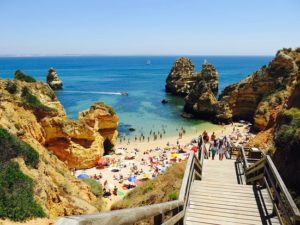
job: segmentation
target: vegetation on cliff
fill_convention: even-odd
[[[101,183],[100,183],[97,181],[93,179],[87,178],[83,179],[84,182],[88,185],[89,185],[93,194],[98,197],[102,197],[103,193],[103,191]]]
[[[116,129],[118,123],[118,119],[117,115],[111,115],[113,110],[101,104],[94,104],[93,107],[85,112],[81,119],[75,120],[68,120],[64,108],[58,100],[49,85],[43,82],[26,82],[16,79],[12,80],[0,79],[0,121],[1,127],[7,130],[11,134],[16,135],[14,140],[10,135],[10,143],[17,143],[13,149],[7,147],[7,138],[1,138],[0,147],[6,146],[5,148],[1,149],[2,158],[1,167],[4,161],[8,161],[12,158],[13,162],[18,164],[19,170],[32,181],[32,185],[26,185],[32,188],[34,198],[42,207],[48,218],[54,219],[60,216],[87,214],[98,212],[102,208],[103,204],[101,194],[101,187],[93,182],[86,182],[76,179],[70,171],[69,166],[72,168],[86,168],[94,166],[97,162],[97,157],[104,153],[104,142],[109,142],[115,144],[117,133]],[[23,189],[18,189],[14,195],[23,194]],[[3,137],[8,137],[8,134],[2,131],[1,133]],[[27,204],[31,204],[30,200],[26,200]],[[30,198],[30,193],[25,195]],[[34,207],[29,210],[34,212]],[[3,193],[9,192],[6,189]],[[31,151],[32,148],[37,152]],[[13,219],[13,217],[6,217]],[[1,207],[0,211],[3,212]]]
[[[39,154],[28,144],[17,137],[13,135],[10,134],[6,129],[0,128],[0,147],[1,151],[0,158],[0,164],[4,164],[14,158],[21,156],[24,160],[27,166],[28,165],[29,165],[34,168],[37,168],[39,161]]]
[[[20,221],[34,217],[42,217],[46,216],[41,206],[37,204],[34,198],[33,184],[33,180],[21,171],[18,163],[12,160],[17,157],[22,157],[27,165],[36,168],[39,162],[39,155],[32,147],[15,136],[10,134],[7,130],[0,128],[0,199],[0,218],[8,218],[15,221]]]
[[[24,74],[21,70],[18,70],[15,72],[14,79],[27,82],[32,83],[36,82],[36,81],[32,76]]]
[[[149,180],[144,182],[126,195],[123,200],[119,201],[112,205],[111,209],[114,210],[126,208],[130,208],[160,203],[177,199],[179,194],[186,164],[185,162],[181,162],[170,167],[165,173],[161,174],[156,178],[152,180]]]
[[[275,138],[274,137],[276,147],[279,148],[287,148],[291,147],[296,144],[297,146],[297,134],[300,130],[300,110],[296,108],[290,108],[292,109],[285,110],[278,115],[278,126]],[[299,157],[300,155],[300,149],[299,151]]]
[[[11,94],[15,94],[17,91],[17,86],[14,82],[10,81],[7,83],[7,84],[5,89]]]
[[[28,88],[26,87],[25,86],[22,90],[21,96],[23,101],[25,105],[36,110],[44,112],[56,112],[57,110],[53,108],[51,108],[47,106],[42,103],[41,102],[35,95],[31,94]]]
[[[275,129],[274,138],[275,145],[276,149],[274,156],[274,160],[277,167],[285,182],[291,191],[297,205],[300,209],[300,147],[300,108],[291,108],[283,111],[278,115]]]

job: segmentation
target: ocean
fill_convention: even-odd
[[[39,80],[45,81],[47,72],[50,67],[54,67],[63,82],[63,90],[55,92],[57,96],[65,108],[67,114],[70,119],[76,119],[79,112],[88,108],[95,102],[100,101],[112,106],[115,110],[120,119],[118,131],[122,135],[139,135],[142,133],[146,135],[151,131],[161,130],[163,126],[168,136],[174,135],[179,127],[185,127],[187,131],[191,131],[199,129],[203,130],[207,127],[213,126],[210,122],[206,121],[191,119],[192,120],[185,119],[180,116],[183,108],[183,98],[173,96],[165,92],[164,88],[166,78],[177,56],[83,56],[65,57],[0,57],[0,78],[13,78],[14,73],[18,68]],[[196,71],[200,71],[202,63],[205,59],[210,63],[214,64],[219,74],[219,90],[221,91],[225,86],[239,81],[269,62],[273,58],[270,56],[189,56],[196,67]],[[161,104],[162,99],[170,100],[168,104]],[[136,128],[135,132],[129,132],[129,127]],[[117,94],[121,92],[128,92],[128,96]]]

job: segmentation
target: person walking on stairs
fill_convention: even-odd
[[[214,140],[212,144],[210,146],[210,150],[212,154],[212,159],[213,161],[218,150],[218,145],[217,140]]]
[[[218,152],[219,156],[219,160],[223,160],[224,155],[225,151],[226,148],[224,143],[223,140],[221,140],[219,141]]]

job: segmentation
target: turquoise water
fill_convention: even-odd
[[[120,117],[119,133],[128,133],[128,128],[133,126],[136,130],[133,135],[142,133],[146,134],[151,130],[155,131],[160,129],[164,125],[168,135],[173,135],[178,127],[184,127],[188,130],[192,130],[201,127],[209,126],[210,123],[204,121],[183,119],[180,115],[183,107],[183,99],[178,97],[172,96],[164,92],[165,80],[177,56],[155,57],[141,57],[98,57],[32,57],[0,58],[0,77],[5,78],[12,78],[15,70],[20,69],[40,80],[45,81],[47,71],[50,67],[54,67],[62,80],[64,84],[64,90],[55,92],[65,108],[69,118],[76,119],[79,112],[88,108],[93,102],[102,101],[112,106]],[[226,86],[242,79],[270,61],[272,57],[268,56],[261,57],[235,56],[192,56],[191,59],[196,66],[196,70],[199,71],[204,60],[205,59],[214,64],[219,74],[219,87],[221,91]],[[161,105],[161,99],[169,99],[169,104]],[[117,95],[120,92],[129,92],[128,96]],[[147,60],[151,60],[151,64],[147,65]]]

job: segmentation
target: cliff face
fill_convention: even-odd
[[[185,97],[185,102],[184,111],[192,114],[198,117],[210,119],[214,118],[216,114],[216,110],[218,102],[216,97],[218,92],[218,75],[215,68],[212,64],[204,63],[201,71],[198,75],[195,83],[191,89],[190,93]]]
[[[273,110],[274,110],[285,102],[290,93],[290,89],[294,82],[299,68],[296,62],[300,56],[299,52],[286,49],[278,51],[275,57],[270,63],[238,83],[226,87],[220,96],[219,101],[219,108],[216,116],[217,120],[227,122],[234,120],[243,119],[253,121],[256,129],[262,130],[271,125],[269,122],[275,122],[269,119]]]
[[[113,147],[117,133],[116,129],[118,121],[118,118],[110,108],[101,103],[93,105],[90,110],[84,113],[85,116],[79,120],[71,121],[67,119],[66,114],[62,106],[55,96],[53,92],[47,84],[40,82],[29,83],[16,80],[12,81],[0,79],[0,126],[6,129],[11,133],[16,135],[29,144],[40,154],[40,162],[37,169],[28,168],[22,159],[17,159],[22,171],[33,179],[35,184],[35,196],[44,208],[46,213],[51,217],[95,212],[99,203],[97,199],[88,186],[82,182],[75,179],[71,174],[68,167],[74,168],[87,168],[95,165],[98,156],[104,154],[104,143],[109,142]]]
[[[292,194],[298,207],[300,207],[300,153],[299,149],[300,143],[300,105],[299,101],[300,93],[300,48],[293,51],[287,49],[279,52],[274,60],[269,65],[269,74],[273,76],[277,79],[281,77],[282,83],[286,87],[280,86],[280,88],[273,91],[266,100],[261,102],[258,107],[268,110],[264,115],[269,117],[263,120],[268,121],[267,126],[257,134],[250,144],[261,147],[273,156],[274,162],[282,177]],[[272,104],[273,99],[277,98],[282,97],[281,101],[277,100],[275,108]],[[260,115],[255,116],[256,122]]]
[[[190,91],[196,80],[196,75],[194,75],[194,70],[195,66],[192,63],[190,59],[183,57],[181,57],[176,60],[166,80],[166,85],[165,87],[167,92],[169,92],[175,95],[184,96],[186,96]]]

